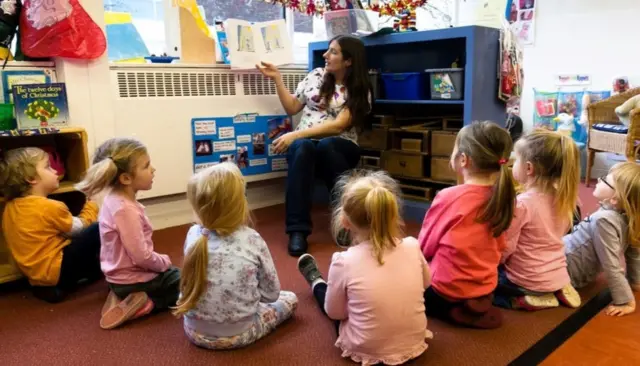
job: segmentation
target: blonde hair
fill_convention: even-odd
[[[498,237],[509,228],[513,217],[516,195],[513,177],[507,166],[513,146],[512,140],[509,132],[493,122],[485,121],[481,122],[474,122],[461,129],[456,138],[456,143],[458,155],[463,153],[469,157],[472,163],[472,172],[488,174],[499,173],[499,177],[494,184],[492,193],[478,217],[478,221],[482,223],[488,223],[494,237]]]
[[[10,200],[27,195],[31,190],[32,186],[28,181],[37,178],[37,164],[44,159],[48,159],[48,155],[43,149],[33,147],[11,149],[4,153],[4,157],[0,163],[0,189],[4,197],[8,200]]]
[[[629,244],[640,249],[640,165],[633,162],[623,162],[615,165],[611,168],[610,172],[613,176],[617,196],[620,201],[620,206],[627,216],[628,222],[628,238]]]
[[[83,180],[76,185],[76,189],[83,191],[89,198],[108,188],[120,187],[120,183],[119,179],[120,175],[126,173],[131,174],[135,171],[137,159],[147,154],[147,148],[139,141],[132,138],[113,138],[106,141],[98,147],[95,153],[92,165],[87,171]]]
[[[400,212],[400,204],[399,199],[400,191],[396,182],[383,171],[370,172],[362,170],[342,176],[336,185],[337,192],[341,192],[341,196],[333,217],[333,233],[335,238],[342,227],[342,222],[344,217],[356,228],[369,231],[369,239],[373,248],[373,254],[381,266],[384,262],[383,259],[385,252],[396,247],[398,239],[402,238],[404,224]]]
[[[555,132],[543,129],[537,129],[525,135],[516,143],[516,149],[524,162],[532,163],[535,176],[533,186],[545,193],[553,196],[557,214],[567,219],[567,225],[571,225],[577,207],[580,176],[580,160],[579,149],[571,137]]]
[[[173,311],[173,315],[180,316],[194,308],[206,289],[208,261],[208,233],[213,232],[220,237],[229,236],[241,227],[251,223],[250,214],[245,194],[245,181],[238,167],[234,163],[225,162],[210,167],[192,176],[187,185],[187,198],[203,230],[200,237],[186,255],[184,259],[180,283],[181,296]]]

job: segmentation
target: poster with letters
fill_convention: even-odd
[[[236,164],[245,176],[263,174],[287,170],[286,155],[273,153],[273,141],[285,133],[292,131],[292,118],[288,116],[263,116],[255,114],[243,114],[233,117],[218,117],[192,118],[192,125],[193,155],[194,173],[222,162],[232,162]]]

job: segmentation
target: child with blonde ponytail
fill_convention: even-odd
[[[458,134],[450,163],[453,170],[463,177],[464,183],[438,192],[424,219],[419,237],[422,252],[433,270],[433,284],[425,293],[427,314],[467,327],[490,329],[500,327],[502,323],[502,315],[499,309],[492,305],[493,293],[497,285],[498,269],[501,253],[506,244],[505,233],[512,220],[516,194],[513,180],[507,165],[513,146],[510,134],[495,123],[487,121],[473,123],[464,127]]]
[[[507,232],[507,247],[503,253],[502,262],[505,266],[501,271],[495,301],[496,305],[507,308],[520,309],[531,311],[559,306],[560,302],[569,307],[576,308],[581,304],[580,296],[570,283],[562,238],[571,227],[577,204],[580,175],[579,149],[571,138],[556,132],[541,129],[532,131],[519,139],[515,146],[515,162],[513,168],[514,178],[524,187],[524,192],[518,195],[516,209],[513,221]]]
[[[99,227],[101,243],[100,257],[101,267],[111,290],[103,307],[100,325],[103,329],[112,329],[129,320],[141,317],[155,311],[166,310],[177,302],[180,273],[172,264],[168,256],[155,252],[152,237],[153,229],[142,205],[137,201],[136,196],[138,191],[151,189],[155,172],[145,146],[137,140],[128,138],[113,138],[103,143],[96,151],[92,166],[88,170],[83,181],[76,187],[91,197],[104,192],[105,196],[99,214]]]
[[[604,312],[611,316],[621,316],[633,313],[636,309],[636,303],[633,291],[640,292],[640,165],[632,162],[618,163],[610,169],[609,174],[600,178],[593,194],[600,202],[601,208],[573,228],[572,233],[564,237],[564,242],[568,269],[572,284],[578,288],[585,286],[594,281],[600,272],[604,272],[612,297],[612,303]]]
[[[428,330],[423,297],[424,290],[430,285],[430,272],[415,238],[408,237],[403,239],[402,220],[400,215],[399,190],[397,183],[383,172],[357,172],[350,176],[343,176],[336,187],[343,194],[334,216],[334,233],[345,227],[352,235],[354,245],[345,252],[334,253],[326,283],[322,277],[314,258],[308,254],[301,256],[298,262],[299,270],[310,285],[320,308],[328,317],[338,322],[339,335],[335,345],[342,350],[342,355],[364,365],[384,364],[393,365],[401,364],[419,356],[427,349],[426,339],[431,338],[433,334]]]
[[[258,233],[249,227],[250,216],[245,194],[245,181],[238,167],[231,163],[221,163],[195,174],[188,183],[187,196],[197,222],[188,232],[184,249],[185,255],[180,286],[181,294],[173,313],[184,318],[184,330],[189,340],[197,346],[215,350],[240,348],[251,344],[267,335],[283,322],[292,316],[297,305],[297,297],[293,292],[280,291],[280,283],[267,245]]]

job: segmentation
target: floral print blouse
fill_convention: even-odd
[[[275,302],[278,298],[280,293],[280,282],[273,261],[266,243],[257,232],[248,227],[242,227],[231,235],[223,238],[219,237],[213,232],[209,233],[208,246],[208,256],[207,287],[205,293],[194,308],[185,315],[185,323],[194,324],[196,328],[207,333],[207,329],[219,330],[224,329],[226,324],[242,332],[242,324],[250,325],[257,313],[260,302],[267,303]],[[185,256],[202,236],[200,225],[194,225],[188,232],[184,248]],[[212,326],[197,327],[203,323],[207,323]]]
[[[320,94],[320,89],[324,78],[325,68],[316,68],[307,75],[299,84],[295,93],[295,97],[304,105],[301,118],[296,130],[303,130],[336,118],[344,106],[346,99],[346,87],[336,83],[334,96],[330,101],[329,106],[325,106]],[[357,134],[354,127],[351,128],[341,133],[340,137],[347,139],[357,144]]]

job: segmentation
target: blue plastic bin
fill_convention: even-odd
[[[383,73],[382,78],[385,94],[384,98],[388,100],[422,100],[424,96],[422,84],[422,74],[418,72],[413,73]]]

